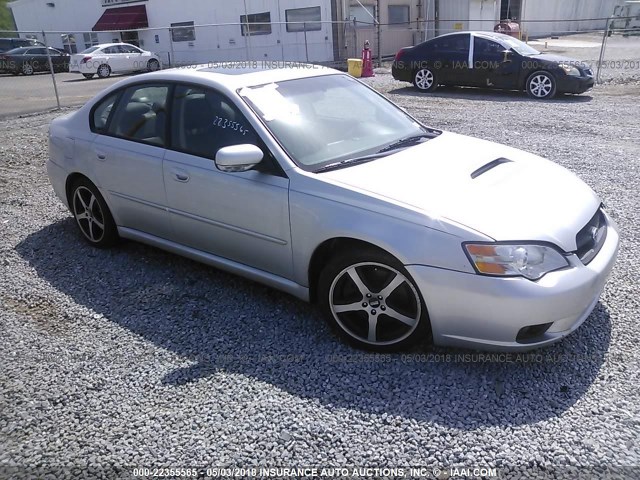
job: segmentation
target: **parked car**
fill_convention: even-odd
[[[139,71],[155,71],[161,69],[161,64],[158,56],[153,53],[143,50],[133,45],[122,43],[112,43],[93,46],[79,53],[71,56],[71,61],[68,72],[81,73],[85,78],[90,79],[96,74],[101,78],[107,78],[113,73],[127,73]]]
[[[582,94],[594,86],[594,76],[590,67],[581,61],[561,56],[541,53],[520,40],[503,34],[490,32],[458,32],[440,36],[415,46],[401,49],[396,55],[392,68],[392,74],[395,79],[413,83],[416,88],[425,92],[433,91],[440,85],[479,87],[509,90],[523,90],[535,99],[548,99],[559,93]]]
[[[40,71],[50,71],[49,58],[51,57],[53,68],[55,72],[66,72],[69,65],[69,55],[66,53],[51,47],[44,47],[37,46],[35,47],[24,47],[16,48],[0,54],[0,72],[30,75]],[[49,57],[47,54],[47,48],[49,51]]]
[[[75,112],[56,119],[50,124],[48,174],[57,196],[69,207],[85,241],[97,247],[110,247],[120,238],[134,239],[258,281],[305,299],[318,302],[331,325],[354,345],[376,350],[397,349],[430,337],[437,344],[520,351],[553,343],[572,332],[591,314],[615,261],[619,240],[617,229],[595,193],[574,174],[552,162],[514,148],[427,127],[370,88],[342,72],[316,66],[271,69],[232,63],[148,73],[116,83]]]
[[[0,53],[6,52],[6,51],[21,47],[34,46],[45,46],[43,43],[34,39],[24,38],[0,38]]]

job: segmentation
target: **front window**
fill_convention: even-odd
[[[349,15],[349,20],[356,23],[357,26],[366,26],[371,25],[375,23],[376,13],[374,5],[368,5],[360,4],[350,6]]]
[[[309,171],[315,171],[330,164],[345,160],[350,161],[386,152],[389,146],[403,139],[428,136],[427,130],[386,99],[347,75],[328,75],[323,76],[285,81],[254,87],[243,88],[239,93],[260,118],[298,166]]]

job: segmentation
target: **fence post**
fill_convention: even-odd
[[[601,81],[600,76],[602,63],[603,61],[605,50],[610,27],[610,23],[613,17],[609,17],[606,23],[603,35],[602,43],[597,68],[596,79],[596,83],[600,85]]]
[[[169,67],[173,67],[175,61],[175,57],[173,41],[173,30],[171,27],[168,29],[169,37],[169,43],[170,47],[169,58]]]
[[[45,31],[42,31],[43,38],[47,55],[50,71],[53,83],[56,99],[57,104],[57,108],[60,109],[61,107],[60,102],[55,75],[53,64],[50,53],[48,43],[46,39]]]

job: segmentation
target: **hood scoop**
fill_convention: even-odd
[[[510,163],[514,161],[501,157],[490,162],[477,169],[471,173],[471,178],[474,179],[494,168],[500,165],[506,163]]]

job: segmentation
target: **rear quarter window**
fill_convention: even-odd
[[[115,92],[104,99],[95,106],[92,110],[90,125],[91,129],[94,133],[106,133],[109,120],[116,102],[119,96],[120,92]]]

